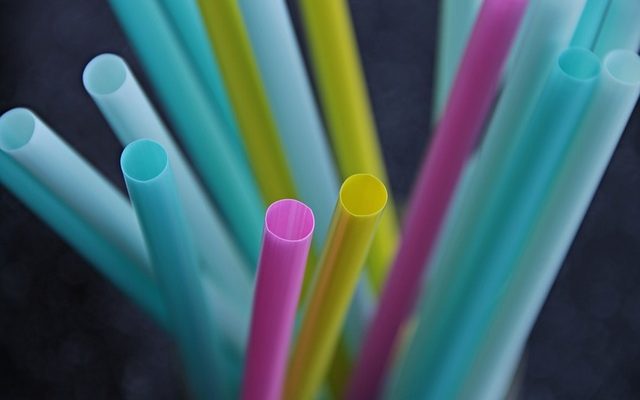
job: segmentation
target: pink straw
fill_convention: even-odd
[[[312,211],[307,205],[295,200],[285,199],[272,203],[266,212],[262,247],[259,261],[246,365],[244,374],[242,400],[255,400],[259,399],[276,400],[280,399],[287,363],[290,340],[315,221]]]
[[[427,261],[430,257],[450,201],[464,165],[480,132],[496,92],[503,66],[529,0],[485,0],[473,30],[444,113],[422,167],[406,218],[400,246],[382,294],[379,307],[369,329],[347,392],[349,399],[371,399],[376,397],[385,376],[396,335],[414,307]]]

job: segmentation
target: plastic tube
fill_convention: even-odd
[[[266,204],[285,198],[295,198],[296,190],[280,140],[277,129],[251,46],[238,3],[234,0],[198,0],[211,43],[215,51],[240,130],[250,163]]]
[[[169,116],[194,163],[207,189],[221,209],[232,230],[247,253],[258,257],[264,207],[247,164],[233,150],[227,134],[221,133],[228,127],[216,113],[186,56],[161,7],[154,1],[109,0],[111,6],[137,52]]]
[[[576,47],[592,48],[594,45],[598,35],[611,0],[587,0],[571,42],[571,46]]]
[[[388,186],[388,180],[372,114],[347,5],[345,0],[301,0],[300,5],[315,78],[328,128],[339,169],[343,179],[353,174],[366,172],[378,177]],[[379,293],[386,278],[389,264],[396,250],[398,231],[395,207],[390,199],[373,242],[367,263],[369,276],[375,293]]]
[[[342,185],[324,252],[319,263],[318,276],[314,284],[311,297],[289,365],[283,399],[312,399],[318,391],[326,375],[352,295],[354,291],[377,225],[388,198],[386,189],[381,181],[369,174],[357,174],[348,178]]]
[[[274,203],[267,209],[261,254],[258,270],[249,344],[243,382],[242,400],[256,399],[277,400],[281,398],[292,332],[308,254],[314,229],[314,215],[310,208],[304,204],[295,200],[281,200]]]
[[[634,0],[610,0],[610,4],[607,11],[595,44],[592,49],[596,55],[603,57],[609,52],[616,49],[628,49],[637,52],[640,46],[640,1]]]
[[[438,26],[438,38],[436,64],[435,93],[432,116],[433,122],[437,122],[442,114],[444,108],[470,34],[474,25],[477,15],[483,0],[445,0],[440,3]]]
[[[243,305],[245,317],[249,315],[252,284],[249,274],[250,269],[238,250],[232,238],[210,202],[204,189],[189,166],[186,160],[139,85],[135,77],[124,60],[114,54],[103,54],[94,58],[85,68],[83,75],[83,84],[109,123],[119,140],[124,146],[138,139],[146,138],[154,140],[163,146],[171,161],[182,204],[184,204],[188,225],[202,261],[201,265],[203,270],[219,290],[225,293],[225,297]]]
[[[207,89],[211,100],[223,117],[229,129],[223,131],[227,136],[233,148],[237,151],[240,158],[245,157],[238,129],[215,56],[210,46],[202,18],[196,0],[157,0],[163,6],[176,34],[180,39],[191,62]]]
[[[420,398],[429,399],[456,398],[478,346],[480,336],[486,329],[498,301],[499,294],[511,276],[515,263],[538,216],[555,178],[555,172],[565,156],[596,85],[600,71],[600,62],[594,54],[585,49],[576,48],[565,51],[560,57],[546,83],[524,131],[516,139],[492,185],[483,188],[491,193],[480,214],[475,217],[469,235],[459,239],[465,245],[465,251],[449,258],[448,270],[455,277],[442,281],[435,277],[428,286],[419,309],[419,322],[412,340],[398,369],[389,394],[389,398]]]
[[[284,0],[270,1],[243,0],[238,2],[242,10],[257,62],[261,72],[266,90],[295,183],[302,200],[313,209],[316,222],[314,238],[318,252],[322,249],[329,226],[339,185],[331,153],[324,135],[324,131],[304,64],[286,4]]]
[[[370,399],[376,396],[384,379],[398,331],[411,313],[418,295],[425,265],[435,247],[436,241],[456,185],[490,108],[511,44],[527,5],[527,0],[508,1],[486,0],[481,10],[466,51],[444,114],[422,166],[405,221],[402,240],[377,310],[364,342],[349,388],[348,397],[354,399]]]
[[[567,155],[558,171],[556,180],[522,254],[518,260],[513,276],[505,288],[490,326],[482,338],[482,344],[472,366],[470,375],[464,386],[462,398],[492,399],[499,398],[508,389],[510,377],[516,367],[525,343],[592,199],[640,94],[640,59],[633,51],[619,50],[610,53],[605,57],[600,81]]]
[[[200,399],[211,399],[223,393],[221,387],[225,381],[219,379],[224,378],[219,348],[220,344],[210,309],[208,308],[198,270],[198,255],[187,225],[173,177],[168,156],[159,143],[149,140],[143,139],[130,143],[122,153],[121,166],[129,194],[141,225],[153,264],[156,277],[175,330],[174,334],[181,352],[193,394]]]

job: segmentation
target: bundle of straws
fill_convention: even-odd
[[[120,163],[129,200],[28,108],[14,108],[0,116],[0,181],[175,338],[193,398],[294,399],[335,398],[360,399],[504,399],[530,332],[640,94],[640,0],[441,0],[434,118],[437,123],[401,225],[391,199],[346,0],[299,0],[312,69],[307,72],[285,0],[108,0],[139,57],[184,152],[160,118],[125,61],[115,54],[100,54],[87,64],[82,78],[87,91],[124,147]],[[314,99],[310,78],[317,84],[320,109]]]

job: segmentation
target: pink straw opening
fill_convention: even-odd
[[[275,202],[270,205],[266,212],[265,221],[265,229],[270,233],[282,240],[294,242],[306,240],[313,232],[315,223],[313,212],[308,206],[299,201],[291,199],[284,199]]]

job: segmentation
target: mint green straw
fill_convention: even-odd
[[[443,0],[440,5],[440,11],[438,23],[438,38],[436,64],[435,93],[433,108],[433,122],[437,124],[445,105],[462,56],[467,44],[468,39],[473,27],[479,10],[483,0]]]
[[[490,193],[478,214],[470,223],[471,228],[464,237],[458,238],[465,250],[447,257],[447,271],[438,275],[429,283],[419,310],[419,324],[400,366],[389,398],[424,398],[431,399],[456,398],[467,376],[472,358],[477,350],[479,337],[485,330],[495,309],[499,294],[509,278],[528,235],[540,214],[540,210],[555,178],[555,171],[566,155],[569,145],[596,85],[600,70],[599,59],[586,49],[569,49],[562,54],[549,76],[525,129],[516,136],[513,146],[504,157],[499,172],[484,190]]]
[[[181,41],[189,59],[207,90],[210,100],[221,114],[229,128],[222,132],[227,135],[229,141],[240,157],[245,158],[244,151],[238,129],[221,76],[215,55],[210,46],[204,24],[196,0],[158,0],[163,7],[176,34]]]
[[[131,201],[140,222],[154,267],[154,271],[174,328],[174,333],[193,393],[197,399],[212,399],[225,393],[221,391],[225,384],[223,364],[221,357],[219,335],[214,323],[212,310],[208,307],[199,273],[199,264],[197,251],[189,230],[179,197],[168,156],[160,144],[144,138],[130,143],[122,153],[121,166]]]
[[[263,204],[247,163],[238,157],[226,134],[221,133],[228,127],[216,113],[186,56],[161,7],[154,1],[109,0],[112,8],[136,50],[169,116],[203,180],[204,184],[223,212],[242,248],[254,261],[258,258],[264,210]]]
[[[204,190],[186,160],[139,85],[135,77],[124,60],[114,54],[103,54],[96,57],[86,66],[83,76],[84,86],[95,102],[124,146],[138,139],[147,138],[161,143],[167,152],[172,163],[181,200],[184,205],[188,224],[202,262],[203,270],[215,285],[226,297],[242,305],[243,315],[248,319],[251,303],[252,282],[248,272],[254,269],[247,266],[229,233],[210,202]]]
[[[627,49],[636,52],[640,46],[640,1],[636,0],[610,0],[610,4],[596,41],[593,50],[597,55],[602,57],[609,52],[616,49]]]
[[[586,4],[578,25],[575,31],[571,42],[571,46],[576,47],[592,48],[594,45],[605,17],[607,9],[610,3],[610,0],[587,0]]]
[[[602,75],[590,105],[562,165],[558,170],[556,179],[535,227],[517,264],[513,276],[501,295],[501,300],[489,328],[482,338],[482,344],[472,367],[472,373],[464,386],[462,398],[492,399],[501,398],[506,391],[529,334],[573,240],[640,94],[640,58],[630,50],[618,50],[610,53],[604,58]]]

